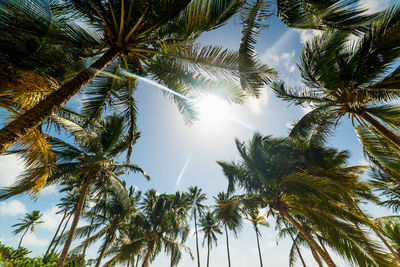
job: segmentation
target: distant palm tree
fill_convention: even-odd
[[[215,209],[215,216],[217,220],[221,222],[224,227],[226,238],[228,265],[230,267],[231,265],[230,253],[229,246],[228,229],[233,232],[236,236],[238,231],[242,228],[242,219],[240,207],[240,201],[237,196],[233,196],[228,192],[220,192],[214,198],[216,202]]]
[[[259,243],[259,238],[261,235],[259,228],[259,226],[269,227],[269,223],[266,220],[265,216],[261,215],[260,216],[260,211],[256,209],[251,209],[247,210],[245,219],[249,221],[252,225],[255,231],[256,235],[258,251],[259,254],[260,266],[263,267],[261,252],[260,246]]]
[[[349,116],[358,133],[357,124],[368,127],[376,135],[383,137],[396,149],[400,150],[400,138],[397,134],[400,124],[398,118],[400,114],[400,108],[392,103],[399,98],[400,81],[398,77],[400,68],[390,70],[395,61],[400,58],[400,50],[398,46],[400,37],[397,33],[400,26],[400,5],[394,5],[385,12],[384,16],[372,23],[369,31],[364,34],[358,42],[352,41],[350,33],[341,31],[327,31],[307,42],[303,51],[299,67],[306,89],[301,91],[287,87],[281,82],[274,83],[272,87],[278,97],[284,100],[292,102],[298,105],[310,105],[313,109],[296,122],[290,134],[291,137],[309,138],[324,141],[331,130],[343,116]],[[374,156],[368,145],[363,144],[363,148],[369,156]]]
[[[262,200],[276,220],[285,220],[292,225],[322,258],[328,266],[336,266],[328,252],[316,241],[311,232],[306,229],[305,224],[323,237],[333,249],[351,262],[356,262],[361,265],[376,264],[377,262],[381,266],[390,266],[390,260],[378,244],[370,240],[364,231],[356,226],[365,225],[369,223],[359,211],[356,204],[361,199],[375,199],[370,192],[369,186],[359,181],[360,166],[346,166],[347,153],[311,144],[304,144],[298,140],[267,137],[256,134],[248,144],[236,140],[236,144],[242,160],[238,162],[218,162],[223,169],[229,183],[229,190],[234,190],[237,185],[250,194],[258,194],[258,199]]]
[[[35,232],[35,227],[39,224],[43,223],[43,221],[39,221],[43,214],[40,214],[40,211],[36,210],[35,210],[31,212],[33,213],[26,213],[24,218],[22,219],[18,219],[22,222],[13,225],[12,227],[16,227],[16,229],[12,233],[17,234],[23,231],[24,231],[23,235],[22,235],[18,245],[18,249],[20,247],[22,242],[23,238],[29,229],[31,233]]]
[[[209,267],[210,249],[212,248],[212,244],[215,243],[216,246],[217,244],[217,234],[222,234],[218,221],[215,216],[213,212],[207,211],[200,219],[199,224],[199,225],[201,229],[199,230],[203,232],[204,236],[202,245],[204,246],[204,243],[207,242],[207,267]]]
[[[202,193],[202,189],[196,186],[194,187],[189,187],[188,192],[188,199],[195,225],[196,248],[198,267],[200,267],[200,259],[199,250],[198,237],[197,220],[197,216],[201,217],[206,207],[202,202],[206,200],[206,194]]]
[[[170,196],[165,194],[159,194],[154,190],[149,190],[144,195],[143,201],[141,203],[141,211],[143,238],[143,256],[142,267],[147,267],[149,264],[162,249],[163,248],[171,257],[171,266],[175,266],[179,262],[181,253],[180,252],[181,249],[185,250],[192,257],[191,251],[184,243],[188,233],[188,224],[184,221],[182,221],[181,212],[179,210],[179,206],[174,205],[174,196]]]

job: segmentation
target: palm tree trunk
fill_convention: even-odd
[[[54,243],[59,231],[61,228],[62,224],[64,221],[67,215],[68,209],[68,205],[65,209],[63,216],[61,220],[53,237],[44,255],[45,258],[48,254],[53,244]]]
[[[294,245],[296,250],[303,265],[303,267],[307,267],[306,266],[304,259],[298,246],[295,242],[295,239],[290,231],[289,230],[289,234],[292,240],[293,244]],[[287,222],[284,222],[286,227],[288,228],[287,224],[285,223]]]
[[[254,226],[256,234],[257,245],[258,249],[260,263],[260,267],[263,267],[262,257],[260,248],[259,239],[258,229],[257,226]]]
[[[227,226],[225,223],[226,242],[227,248],[228,265],[228,267],[231,267],[230,257],[229,244],[228,233]]]
[[[324,267],[318,254],[315,250],[316,249],[311,248],[311,251],[313,256],[319,267]]]
[[[148,250],[143,261],[142,266],[142,267],[146,267],[148,266],[148,262],[150,257],[150,255],[153,249],[154,245],[154,241],[150,241],[152,242],[149,244]]]
[[[400,137],[395,134],[383,125],[378,121],[371,116],[366,112],[364,112],[359,116],[362,118],[366,121],[376,130],[383,136],[388,140],[393,143],[396,147],[400,149]]]
[[[336,265],[331,258],[329,254],[324,251],[316,242],[313,238],[296,220],[284,209],[280,209],[279,212],[296,228],[313,249],[314,249],[320,254],[322,258],[329,267],[336,267]]]
[[[138,254],[135,267],[138,267],[140,260],[140,255]]]
[[[196,247],[197,257],[198,267],[200,267],[200,262],[199,251],[198,238],[197,221],[197,217],[196,210],[194,210],[194,214],[195,230],[196,243]]]
[[[106,243],[104,243],[99,256],[97,261],[95,267],[99,267],[105,251],[107,246],[108,241],[106,238],[105,242]]]
[[[72,216],[72,214],[70,214],[67,219],[67,221],[66,221],[62,230],[53,247],[50,253],[52,254],[56,249],[60,240],[64,233]]]
[[[75,231],[79,221],[81,213],[82,213],[87,194],[89,190],[89,189],[92,179],[93,176],[89,175],[83,185],[81,189],[81,191],[77,207],[75,211],[74,218],[72,222],[71,227],[69,232],[61,254],[56,266],[57,267],[62,267],[64,264],[66,258],[73,239]]]
[[[84,266],[83,263],[84,265],[84,261],[86,250],[88,245],[85,241],[84,243],[84,247],[83,248],[81,261],[80,266]],[[88,240],[90,237],[91,229],[90,227],[86,240]],[[94,222],[94,216],[91,221],[90,226],[92,226]]]
[[[298,253],[300,259],[302,263],[303,267],[307,267],[307,266],[302,255],[300,250],[297,244],[295,245],[296,247],[296,249]]]
[[[81,72],[71,80],[62,86],[57,90],[41,101],[31,109],[26,112],[0,130],[0,154],[3,153],[17,141],[33,129],[40,125],[56,111],[60,109],[63,105],[75,95],[87,84],[95,77],[117,57],[121,50],[119,47],[112,47],[102,56],[88,68]]]
[[[26,234],[29,229],[29,227],[27,227],[26,230],[21,237],[20,242],[19,240],[18,248],[20,248],[23,238]]]
[[[208,236],[207,251],[207,267],[209,267],[209,263],[210,249],[210,241]]]

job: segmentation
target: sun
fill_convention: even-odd
[[[213,95],[204,95],[198,99],[195,103],[195,107],[198,114],[198,119],[200,123],[208,124],[213,125],[217,125],[229,119],[229,114],[230,104],[218,97]]]

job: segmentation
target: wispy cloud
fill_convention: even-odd
[[[21,174],[24,170],[24,165],[22,159],[21,159],[15,155],[9,155],[5,156],[1,156],[0,159],[0,187],[4,187],[12,185],[16,180],[19,174]]]
[[[15,216],[17,215],[26,213],[27,211],[26,207],[21,201],[17,200],[10,200],[12,201],[0,202],[0,215],[7,216]]]

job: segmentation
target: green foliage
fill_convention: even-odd
[[[26,266],[33,267],[53,267],[56,265],[58,258],[58,254],[51,254],[47,255],[44,259],[42,256],[32,257],[28,256],[31,252],[25,248],[21,247],[16,249],[12,248],[0,243],[0,262],[4,261],[7,267],[28,267]],[[68,257],[64,266],[69,267],[80,267],[81,257],[83,255],[77,254],[72,254],[68,256]],[[85,262],[83,266],[88,266]],[[91,260],[87,261],[90,262]]]

